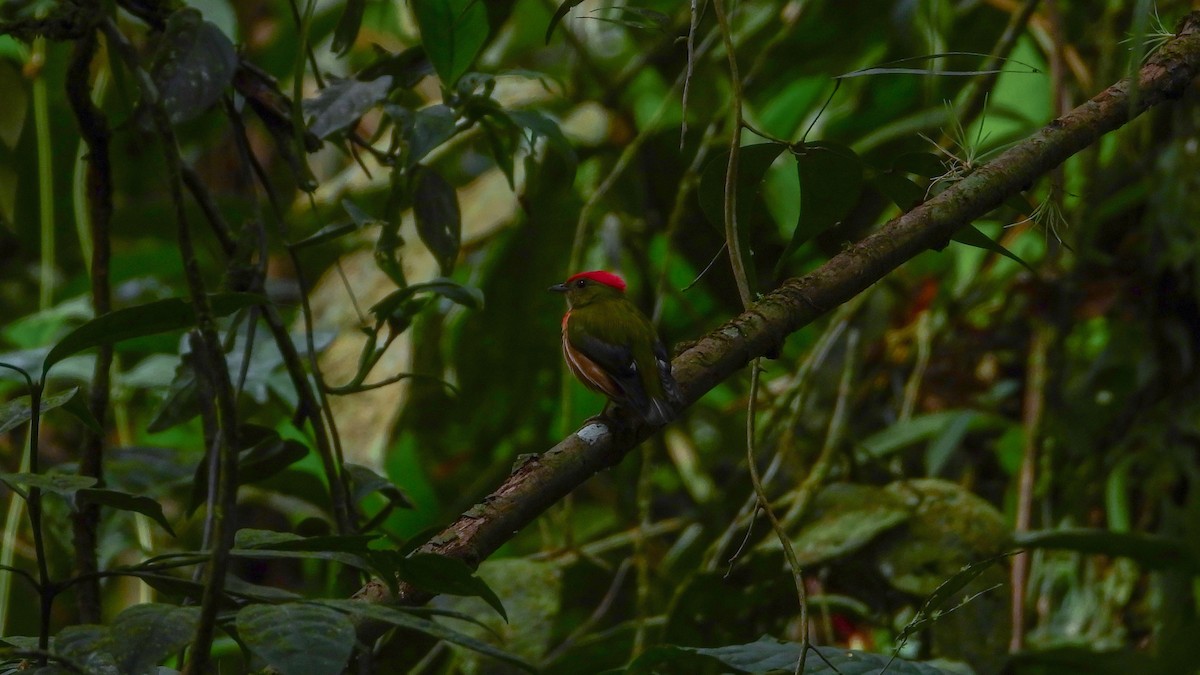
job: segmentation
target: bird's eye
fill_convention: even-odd
[[[576,287],[581,288],[585,287],[586,283],[585,280],[581,279],[577,281],[576,282]]]

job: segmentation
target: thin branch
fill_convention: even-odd
[[[732,32],[724,6],[724,0],[713,0],[713,5],[728,58],[732,93],[729,153],[724,186],[724,222],[726,243],[734,276],[744,308],[749,308],[754,299],[754,294],[749,284],[740,239],[737,218],[737,191],[741,133],[743,126],[743,104],[742,83],[739,75],[735,48],[732,39]]]
[[[110,132],[106,118],[92,100],[92,91],[89,83],[90,67],[97,50],[97,35],[94,30],[88,32],[76,43],[68,69],[66,87],[69,101],[87,149],[86,192],[86,219],[92,244],[89,270],[93,316],[100,317],[112,310],[110,272],[111,246],[110,228],[113,209],[113,184],[109,150]],[[87,405],[102,431],[85,430],[80,456],[79,475],[95,477],[98,485],[103,485],[104,428],[110,400],[111,373],[114,356],[112,345],[103,345],[98,349]],[[98,571],[98,533],[101,507],[97,504],[88,504],[72,514],[73,541],[75,552],[76,575]],[[81,622],[96,623],[102,618],[99,580],[81,585],[75,594]]]
[[[1047,376],[1047,353],[1051,340],[1050,327],[1039,322],[1034,324],[1028,355],[1026,384],[1022,412],[1024,436],[1021,465],[1018,474],[1016,518],[1014,529],[1018,533],[1028,531],[1031,525],[1037,463],[1039,458],[1038,448],[1041,436],[1041,423],[1044,407]],[[1012,628],[1009,648],[1012,653],[1024,648],[1025,613],[1025,594],[1030,564],[1030,554],[1025,550],[1014,555],[1011,571],[1012,610],[1011,614]]]

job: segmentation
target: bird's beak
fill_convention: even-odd
[[[548,291],[563,293],[567,292],[568,288],[565,283],[559,283],[548,288]]]

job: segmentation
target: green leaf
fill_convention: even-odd
[[[898,172],[883,172],[878,174],[871,179],[872,186],[898,206],[903,211],[908,211],[923,202],[927,192],[910,179]]]
[[[452,88],[469,68],[488,37],[489,28],[486,8],[481,0],[412,0],[410,5],[419,26],[423,45],[429,58],[445,87]]]
[[[345,667],[355,644],[355,629],[349,618],[337,610],[317,604],[301,603],[287,603],[278,605],[251,604],[238,612],[236,619],[237,634],[248,649],[279,671],[288,675],[338,675]]]
[[[419,166],[415,172],[413,191],[413,208],[418,234],[438,262],[442,275],[450,275],[457,259],[461,242],[461,217],[456,190],[439,173],[427,167]]]
[[[199,11],[192,8],[182,8],[168,17],[159,48],[152,63],[150,73],[164,108],[174,125],[197,117],[218,101],[231,82],[237,67],[237,55],[228,37],[214,24],[203,19]]]
[[[103,647],[116,658],[122,673],[141,673],[154,672],[158,664],[187,645],[192,637],[199,617],[199,607],[185,607],[156,603],[144,603],[129,607],[120,613],[112,622],[109,638]]]
[[[32,400],[30,396],[23,396],[10,401],[0,404],[0,434],[6,433],[17,427],[30,421],[32,417]],[[40,413],[44,414],[50,410],[66,405],[75,395],[79,391],[79,387],[73,387],[65,391],[54,395],[42,397],[39,404]]]
[[[848,146],[830,142],[804,143],[793,151],[797,161],[797,170],[801,196],[800,214],[791,238],[776,267],[776,277],[795,251],[807,241],[841,221],[858,202],[863,182],[863,163]]]
[[[739,151],[738,181],[736,186],[737,218],[742,229],[747,229],[751,214],[757,209],[758,197],[764,175],[771,165],[785,149],[784,145],[771,143],[742,146]],[[698,194],[701,209],[710,223],[719,230],[724,229],[724,194],[729,155],[727,151],[716,156],[709,161],[701,177]]]
[[[1194,574],[1200,574],[1200,560],[1183,539],[1133,532],[1115,532],[1107,530],[1090,528],[1068,528],[1014,533],[1012,543],[1014,548],[1026,548],[1063,549],[1092,554],[1126,557],[1149,569],[1182,569]]]
[[[147,428],[150,433],[161,432],[194,418],[200,414],[199,395],[191,353],[182,356],[177,366],[165,398],[157,409]]]
[[[405,159],[409,167],[414,166],[431,151],[446,142],[458,132],[457,116],[451,108],[441,103],[413,111],[398,105],[385,105],[385,110],[402,131],[402,135],[408,147]]]
[[[404,580],[422,589],[435,593],[461,596],[480,597],[507,620],[507,615],[499,598],[474,572],[467,564],[458,559],[434,554],[416,553],[400,561],[398,572]]]
[[[331,48],[338,56],[343,56],[348,52],[355,42],[359,32],[364,14],[366,4],[366,0],[347,0],[334,32]]]
[[[9,149],[16,148],[23,130],[28,109],[27,81],[13,61],[0,58],[0,90],[5,92],[5,105],[0,106],[0,142]],[[0,199],[0,204],[5,200]]]
[[[245,528],[237,531],[235,535],[235,546],[244,549],[255,549],[289,551],[314,551],[355,553],[368,551],[370,542],[378,539],[380,535],[334,535],[305,537],[291,533]]]
[[[926,475],[932,477],[940,473],[945,464],[969,431],[977,412],[968,410],[962,412],[948,423],[931,441],[925,454]]]
[[[88,403],[83,396],[71,396],[67,401],[63,403],[62,409],[73,416],[92,432],[96,434],[103,434],[103,429],[99,422],[92,413]]]
[[[960,229],[952,236],[952,240],[963,244],[997,253],[1020,264],[1036,275],[1036,270],[1020,258],[979,230],[973,224]]]
[[[971,429],[998,425],[1001,421],[994,417],[973,411],[959,410],[949,410],[940,412],[916,416],[906,421],[896,423],[878,432],[863,440],[860,445],[872,457],[881,457],[904,448],[919,441],[934,439],[943,433],[966,413],[974,413],[969,417],[968,428]]]
[[[77,503],[81,506],[88,504],[98,504],[121,510],[136,512],[149,517],[163,527],[172,537],[176,536],[173,530],[164,515],[161,504],[149,497],[134,495],[124,492],[110,489],[98,488],[86,488],[78,490],[76,494]]]
[[[901,154],[892,161],[892,171],[912,174],[931,179],[944,175],[947,171],[946,165],[940,157],[932,153],[926,152],[912,152]]]
[[[814,516],[808,519],[793,539],[793,547],[801,566],[817,565],[848,555],[864,547],[881,534],[907,521],[912,516],[912,509],[901,499],[877,487],[835,482],[821,490],[813,504]],[[769,537],[759,546],[763,550],[780,550],[778,538]]]
[[[650,648],[627,668],[626,673],[643,673],[660,672],[662,664],[674,664],[667,672],[686,672],[702,664],[709,664],[742,673],[762,673],[778,671],[794,672],[800,656],[800,643],[779,641],[769,636],[762,636],[757,642],[711,648],[703,648],[666,645]],[[812,647],[818,654],[810,652],[805,663],[804,675],[881,675],[885,671],[892,675],[944,675],[950,673],[930,665],[893,658],[889,655],[829,647]]]
[[[532,132],[533,136],[532,140],[536,140],[539,136],[547,139],[551,147],[570,163],[573,168],[579,160],[570,142],[563,133],[560,127],[555,121],[539,111],[531,110],[509,110],[506,114],[515,124]]]
[[[365,82],[355,79],[334,80],[314,97],[303,101],[303,110],[307,120],[308,130],[319,138],[324,139],[355,124],[359,118],[374,106],[387,98],[392,82],[392,77],[385,75],[374,80]]]
[[[1034,66],[1012,59],[1000,59],[1005,62],[1011,62],[1027,68],[1028,70],[994,69],[983,70],[973,69],[947,70],[933,67],[923,68],[904,67],[900,64],[925,62],[956,57],[976,57],[982,59],[990,58],[990,55],[976,52],[963,52],[955,51],[910,57],[887,62],[874,67],[866,68],[835,76],[835,79],[845,79],[857,77],[884,74],[904,74],[942,76],[974,76],[984,74],[1017,73],[1032,74],[1042,72]]]
[[[320,604],[368,619],[421,632],[432,637],[476,651],[521,668],[529,672],[538,672],[534,667],[517,656],[474,638],[449,628],[441,624],[410,613],[404,609],[359,601],[342,599],[317,600]]]
[[[345,463],[344,467],[351,483],[352,498],[355,503],[360,503],[368,495],[378,493],[384,496],[391,504],[403,508],[413,508],[413,504],[401,490],[391,481],[365,466],[349,463]]]
[[[394,291],[373,306],[369,311],[382,320],[391,317],[416,295],[423,293],[431,293],[439,295],[459,304],[472,309],[482,309],[484,302],[482,292],[475,288],[463,286],[446,278],[437,278],[427,282],[411,285]]]
[[[72,355],[93,347],[115,344],[122,341],[192,327],[195,323],[194,308],[190,302],[180,298],[171,298],[113,311],[86,322],[63,337],[48,353],[43,365],[42,380],[53,365]],[[223,293],[210,296],[209,301],[213,314],[219,318],[253,305],[266,303],[266,299],[259,295],[246,293]]]
[[[98,481],[94,477],[60,473],[35,474],[31,473],[0,473],[0,480],[15,490],[20,486],[37,487],[44,491],[69,496],[82,489],[89,488]]]
[[[291,439],[282,439],[274,430],[254,425],[245,425],[242,430],[245,446],[240,449],[237,481],[239,485],[251,484],[269,478],[306,457],[309,453],[308,447],[298,441]],[[208,462],[200,462],[197,467],[193,484],[192,496],[187,509],[189,514],[206,501],[209,489]],[[245,436],[249,432],[263,432],[257,438]]]
[[[563,0],[554,13],[548,25],[545,36],[545,42],[548,44],[555,28],[571,9],[583,2],[583,0]]]

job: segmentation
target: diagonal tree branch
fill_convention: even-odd
[[[1118,82],[935,197],[884,225],[879,231],[852,245],[810,274],[789,280],[737,317],[697,341],[675,359],[672,367],[685,400],[689,404],[757,358],[777,351],[786,337],[865,289],[908,260],[929,249],[945,247],[956,230],[981,217],[1079,151],[1154,106],[1182,96],[1200,72],[1200,15],[1200,11],[1184,18],[1177,34],[1134,77]],[[596,422],[587,424],[544,454],[527,459],[490,495],[462,515],[421,549],[477,565],[545,510],[601,470],[616,465],[631,449],[658,429],[624,417],[612,428]],[[402,584],[398,598],[390,598],[383,583],[371,582],[355,596],[365,600],[420,604],[432,597],[427,592]]]

